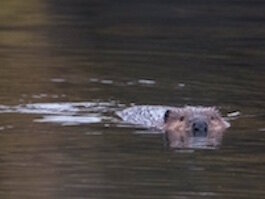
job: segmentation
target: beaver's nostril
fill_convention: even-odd
[[[207,135],[208,130],[208,126],[206,122],[201,121],[197,121],[193,123],[192,127],[193,135],[196,137],[206,137]]]
[[[196,128],[195,126],[194,131],[198,132],[196,131],[199,131],[199,128]]]

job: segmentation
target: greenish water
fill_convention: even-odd
[[[134,198],[265,198],[265,172],[265,93],[265,24],[265,2],[256,0],[230,1],[224,0],[215,2],[206,0],[190,1],[110,1],[106,0],[98,1],[67,0],[61,1],[37,0],[20,1],[16,0],[3,0],[0,4],[0,151],[0,198],[7,198]],[[225,116],[229,113],[241,113],[230,121],[232,126],[226,133],[221,148],[216,150],[172,151],[164,147],[162,135],[111,124],[108,113],[134,104],[156,104],[176,106],[191,105],[217,106]],[[31,104],[55,104],[60,103],[84,103],[78,106],[89,108],[90,119],[66,117],[69,123],[57,122],[42,122],[47,113],[45,109],[33,114],[23,109]],[[49,111],[63,111],[64,116],[70,116],[75,110],[70,106],[62,110],[49,107]],[[81,109],[81,114],[87,114],[87,109]],[[96,104],[91,110],[88,104]]]

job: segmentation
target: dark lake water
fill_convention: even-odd
[[[113,199],[158,198],[179,199],[202,198],[265,198],[265,20],[265,2],[260,0],[222,0],[218,1],[202,0],[193,1],[181,0],[150,1],[92,0],[29,0],[25,1],[13,0],[2,0],[0,5],[0,198],[46,198],[57,199],[74,198]],[[232,126],[227,132],[220,148],[213,150],[170,150],[165,148],[161,134],[120,125],[111,114],[115,110],[130,106],[135,104],[157,104],[173,106],[198,105],[218,107],[224,116],[228,116]]]

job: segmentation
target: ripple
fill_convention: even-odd
[[[66,82],[66,80],[62,78],[54,78],[50,79],[51,82],[56,83],[61,83]]]
[[[229,113],[226,115],[229,117],[237,117],[241,115],[242,114],[238,111],[233,112]]]
[[[100,82],[103,84],[113,84],[113,80],[101,80]]]
[[[148,85],[152,85],[156,84],[156,81],[147,79],[142,79],[138,80],[138,83]]]
[[[31,114],[42,115],[42,118],[38,119],[34,119],[34,122],[45,123],[55,123],[63,125],[73,125],[88,124],[109,122],[110,123],[116,122],[117,119],[113,116],[105,116],[112,114],[121,107],[126,106],[115,101],[111,101],[109,102],[74,102],[52,103],[42,103],[22,104],[15,106],[10,106],[0,105],[0,113],[10,113]]]
[[[154,80],[150,79],[134,79],[126,81],[117,81],[110,79],[103,79],[93,78],[89,78],[89,82],[93,83],[97,83],[106,85],[121,86],[152,86],[156,84],[158,83]],[[184,87],[185,86],[184,84],[180,84],[180,87]]]
[[[102,120],[102,118],[94,116],[69,116],[59,115],[53,116],[49,115],[47,116],[43,116],[43,118],[41,119],[37,119],[33,120],[36,122],[45,123],[58,123],[64,126],[77,125],[83,124],[87,124],[100,123]]]

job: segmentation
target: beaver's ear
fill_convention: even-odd
[[[166,123],[168,120],[170,114],[170,110],[167,110],[164,115],[164,122]]]
[[[174,111],[170,110],[167,110],[164,115],[164,121],[165,123],[171,120],[176,119],[178,118],[178,114]]]

